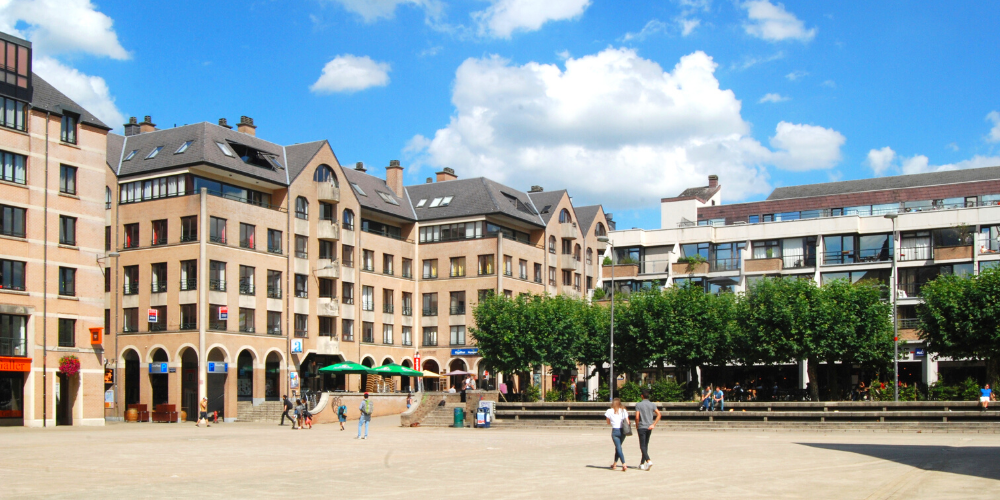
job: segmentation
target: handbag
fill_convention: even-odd
[[[625,436],[631,436],[633,432],[632,433],[632,429],[628,415],[627,410],[622,410],[626,412],[625,413],[625,420],[624,418],[621,425],[622,435]]]

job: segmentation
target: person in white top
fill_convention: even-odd
[[[628,470],[622,449],[622,443],[626,437],[622,429],[623,423],[631,421],[627,410],[622,404],[620,398],[614,398],[612,402],[611,408],[607,410],[605,414],[607,422],[612,428],[612,439],[615,446],[615,454],[614,461],[610,469],[615,470],[620,458],[623,472]]]

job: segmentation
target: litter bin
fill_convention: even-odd
[[[454,414],[453,427],[460,428],[464,427],[464,408],[456,407],[454,410]]]

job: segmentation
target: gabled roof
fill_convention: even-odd
[[[397,194],[388,186],[385,180],[354,169],[343,169],[347,183],[341,183],[341,189],[351,189],[362,207],[368,209],[380,212],[396,217],[415,222],[416,218],[406,193]],[[397,201],[398,205],[387,202],[378,192],[382,193]],[[357,188],[361,189],[365,194],[360,193]]]
[[[776,200],[845,194],[852,193],[901,189],[930,186],[982,181],[1000,179],[1000,166],[980,168],[894,176],[806,185],[776,188],[767,199],[769,201]]]
[[[118,174],[119,178],[154,172],[184,166],[206,163],[234,172],[284,186],[288,184],[287,165],[282,146],[255,137],[206,122],[143,133],[126,137],[122,150],[125,158],[133,150],[139,150],[132,159],[122,162]],[[284,168],[269,168],[247,163],[238,157],[225,155],[216,143],[229,145],[231,150],[233,144],[246,146],[274,156]],[[188,140],[194,141],[183,153],[176,153],[179,147]],[[145,159],[155,148],[163,147],[154,158]]]
[[[721,185],[717,185],[713,187],[707,186],[689,188],[685,190],[679,195],[677,197],[660,199],[662,201],[678,201],[686,199],[696,199],[702,202],[706,202],[721,189]]]
[[[580,229],[584,234],[588,231],[596,218],[599,212],[603,211],[602,205],[590,205],[592,206],[575,207],[574,211],[575,211]]]
[[[35,108],[62,116],[65,110],[80,115],[79,122],[107,130],[112,130],[91,113],[61,92],[35,73],[32,73],[32,92],[31,105]]]
[[[567,194],[567,190],[559,190],[548,192],[534,192],[528,194],[536,206],[543,221],[547,225],[551,219],[555,211],[563,196]]]
[[[106,161],[109,167],[115,172],[117,172],[123,146],[126,137],[113,133],[109,133],[107,136],[106,151]]]
[[[329,144],[325,139],[317,141],[286,146],[285,151],[288,163],[286,167],[288,170],[289,182],[293,181],[300,175],[307,165],[319,152],[325,144]]]
[[[545,226],[527,194],[483,177],[411,185],[405,188],[414,207],[414,211],[418,219],[422,221],[485,215],[505,215],[535,226]],[[453,197],[447,206],[429,207],[435,198],[444,198],[449,196]],[[426,200],[423,207],[415,207],[421,199]]]

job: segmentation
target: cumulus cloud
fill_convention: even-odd
[[[569,20],[581,16],[590,4],[592,0],[492,0],[492,4],[487,9],[473,13],[472,17],[478,23],[479,34],[500,38],[510,38],[515,31],[536,31],[545,23],[551,21]]]
[[[874,149],[870,150],[867,156],[866,162],[876,176],[881,176],[887,172],[893,165],[896,155],[895,151],[888,146],[880,149]]]
[[[356,92],[371,87],[388,85],[389,81],[388,73],[391,69],[389,64],[375,61],[367,56],[360,57],[349,54],[344,54],[336,57],[325,65],[319,78],[310,86],[310,90],[315,93]]]
[[[111,94],[108,86],[103,78],[85,74],[50,57],[35,57],[33,63],[33,71],[57,88],[110,127],[116,128],[125,121],[125,117],[115,104],[115,99]]]
[[[365,22],[371,23],[381,19],[390,19],[394,17],[396,9],[401,5],[405,5],[423,9],[429,18],[436,18],[440,16],[443,6],[439,0],[333,0],[346,10],[361,16]]]
[[[64,53],[82,53],[119,59],[127,59],[131,56],[121,45],[113,28],[113,20],[101,12],[88,0],[14,0],[5,2],[0,7],[0,30],[32,41],[34,52],[49,55]]]
[[[775,103],[782,102],[790,100],[791,97],[783,96],[777,93],[766,93],[757,103]]]
[[[795,70],[784,76],[791,81],[796,81],[808,75],[809,73],[803,70]]]
[[[805,42],[814,39],[817,28],[806,29],[804,23],[793,14],[785,10],[783,3],[773,4],[767,0],[755,0],[746,2],[741,6],[747,11],[748,21],[743,25],[746,33],[764,40],[774,42],[786,40],[796,40]]]
[[[766,166],[773,163],[800,169],[812,167],[825,168],[840,151],[830,152],[831,143],[843,144],[843,137],[833,130],[781,122],[771,143],[780,150],[774,152],[749,136],[750,126],[741,116],[741,104],[731,90],[722,89],[714,74],[717,64],[701,51],[684,56],[670,71],[626,48],[608,48],[598,53],[565,60],[565,69],[553,64],[529,63],[517,66],[497,56],[466,59],[456,71],[452,100],[456,110],[449,123],[430,137],[416,135],[407,146],[415,169],[451,167],[464,177],[487,176],[523,189],[526,182],[567,189],[585,203],[618,199],[626,208],[638,206],[646,199],[675,195],[686,187],[704,185],[707,174],[720,174],[727,187],[727,197],[741,199],[770,191]],[[807,158],[817,150],[823,159],[818,162]]]
[[[634,40],[641,41],[652,35],[660,33],[665,33],[667,30],[667,24],[657,19],[652,19],[646,23],[646,24],[638,33],[628,32],[619,40],[626,42]]]
[[[901,170],[903,174],[912,174],[943,171],[988,167],[996,166],[1000,165],[1000,157],[994,156],[986,156],[976,155],[969,159],[954,163],[939,165],[930,165],[928,156],[920,155],[915,156],[903,159],[901,166]]]
[[[1000,112],[992,111],[987,115],[986,119],[994,124],[993,125],[986,139],[990,142],[1000,142]]]

